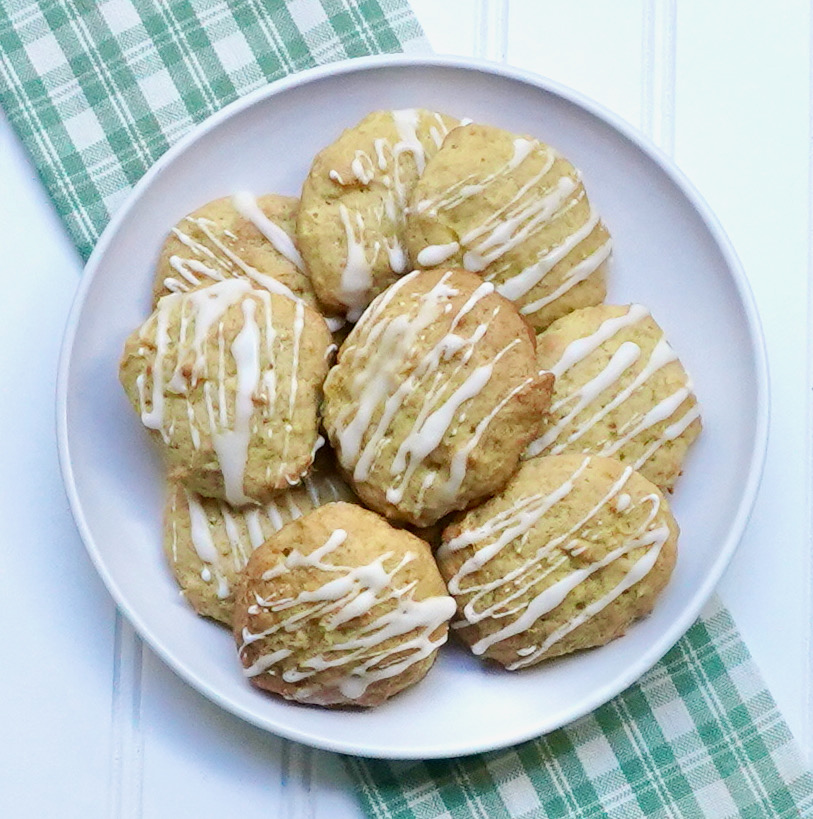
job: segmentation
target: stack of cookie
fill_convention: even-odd
[[[646,307],[603,305],[611,239],[585,192],[580,173],[554,149],[535,139],[419,109],[372,113],[315,158],[300,199],[242,193],[204,205],[173,228],[159,257],[153,314],[126,342],[119,376],[132,404],[164,452],[168,478],[164,549],[183,593],[198,613],[232,626],[245,673],[255,685],[301,703],[374,706],[424,677],[452,628],[473,653],[516,670],[568,652],[604,644],[651,610],[674,566],[678,529],[662,492],[671,491],[687,449],[700,430],[699,410],[688,377]]]

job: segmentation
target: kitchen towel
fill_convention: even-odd
[[[328,61],[376,53],[427,50],[427,44],[406,0],[107,0],[0,0],[0,104],[27,148],[80,253],[86,258],[112,213],[151,164],[194,125],[233,100],[279,77]],[[714,602],[678,645],[636,685],[594,713],[543,738],[509,749],[463,759],[415,763],[347,759],[368,815],[379,819],[453,817],[783,817],[813,815],[813,779],[803,766],[799,752],[727,612]]]
[[[714,598],[694,625],[675,647],[634,685],[596,711],[544,737],[507,749],[455,760],[417,762],[347,759],[346,763],[359,785],[366,812],[377,819],[520,819],[738,819],[769,819],[813,816],[813,776],[805,769],[796,745],[726,609]]]
[[[171,0],[0,0],[0,104],[28,151],[82,257],[86,259],[111,215],[145,171],[175,142],[197,124],[233,100],[278,78],[327,62],[364,55],[429,49],[407,0]]]

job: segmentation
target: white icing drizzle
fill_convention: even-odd
[[[548,224],[555,214],[559,212],[577,188],[577,183],[567,175],[557,180],[551,191],[527,204],[515,204],[531,186],[530,182],[523,186],[513,200],[489,216],[484,223],[461,237],[461,246],[474,248],[465,252],[463,258],[464,267],[474,272],[481,272],[491,263],[519,244],[534,232],[537,227]],[[540,181],[534,177],[533,182]]]
[[[437,556],[441,558],[468,545],[472,545],[499,535],[489,546],[483,547],[464,563],[448,584],[451,593],[462,593],[461,582],[463,578],[477,571],[513,540],[524,535],[557,503],[567,496],[573,489],[576,481],[587,467],[590,459],[586,457],[575,472],[555,490],[545,495],[535,495],[522,498],[511,508],[498,514],[486,523],[472,530],[467,530],[451,540],[442,544]]]
[[[415,213],[421,213],[427,212],[433,216],[437,216],[439,212],[452,210],[470,198],[480,195],[505,174],[515,169],[529,155],[522,145],[515,143],[512,157],[502,166],[495,171],[478,180],[477,175],[473,173],[453,183],[445,192],[433,199],[426,199],[418,201],[415,206]],[[553,149],[548,148],[549,153],[546,163],[546,172],[550,169],[557,154]],[[477,232],[468,238],[477,238],[484,229],[482,225],[473,230]],[[489,215],[488,222],[496,221],[495,215]]]
[[[343,668],[343,673],[334,684],[341,697],[306,687],[298,690],[295,696],[299,701],[324,703],[359,700],[373,683],[399,675],[415,663],[428,657],[446,641],[447,632],[433,636],[453,615],[455,608],[453,599],[445,595],[415,600],[416,581],[399,582],[398,573],[415,558],[409,552],[397,562],[392,552],[388,552],[361,566],[350,566],[330,561],[331,556],[348,538],[346,530],[336,528],[322,546],[305,555],[295,549],[262,577],[266,581],[303,569],[320,571],[330,578],[314,590],[303,590],[295,597],[255,596],[256,602],[249,610],[250,615],[265,610],[281,615],[276,624],[260,632],[244,628],[242,633],[241,658],[248,646],[277,633],[299,631],[312,621],[320,621],[328,632],[334,632],[355,618],[369,614],[371,620],[355,630],[353,637],[339,638],[321,653],[308,654],[298,659],[296,666],[285,669],[280,676],[285,682],[296,683],[312,678],[321,671]],[[289,649],[277,649],[257,658],[244,672],[248,676],[275,672],[274,666],[292,655]]]
[[[419,112],[415,109],[393,110],[392,115],[395,126],[399,136],[399,141],[392,149],[395,156],[404,152],[410,152],[414,158],[419,176],[423,173],[426,163],[426,155],[422,144],[417,134],[417,130],[419,123]],[[441,128],[443,123],[441,118],[436,116],[436,120]]]
[[[186,490],[173,493],[171,502],[172,526],[172,551],[174,563],[178,564],[178,500],[182,498],[185,502],[189,520],[190,545],[199,561],[201,578],[217,584],[216,595],[221,600],[231,595],[231,578],[245,567],[251,553],[287,523],[324,504],[341,500],[350,501],[354,497],[346,484],[335,476],[316,470],[304,478],[300,485],[281,492],[267,506],[235,508],[222,501],[203,498]],[[218,550],[216,543],[223,540],[224,534],[229,547],[223,551]]]
[[[217,223],[207,218],[187,216],[183,221],[195,226],[202,233],[207,244],[196,240],[176,226],[172,231],[173,235],[198,258],[182,257],[176,254],[170,257],[169,263],[181,278],[168,277],[163,283],[174,293],[186,292],[202,283],[199,276],[207,277],[215,281],[221,281],[234,277],[248,279],[261,288],[298,302],[302,299],[283,283],[251,266],[224,241],[223,236],[234,242],[234,234],[225,230],[219,237]],[[232,204],[241,216],[252,222],[281,255],[285,257],[299,269],[303,269],[303,263],[291,238],[278,226],[266,217],[251,194],[241,192],[232,196]]]
[[[346,260],[341,279],[341,298],[348,307],[348,318],[352,321],[357,320],[366,305],[372,282],[372,272],[374,261],[380,246],[377,242],[373,245],[373,260],[368,258],[364,241],[364,223],[360,213],[351,214],[343,203],[339,203],[339,213],[346,235]]]
[[[330,332],[335,333],[347,324],[346,319],[338,316],[325,316],[324,318]]]
[[[169,305],[165,311],[159,310],[155,322],[155,356],[152,369],[152,386],[149,409],[147,408],[146,391],[146,375],[142,373],[137,378],[137,385],[140,402],[140,412],[142,423],[148,428],[160,431],[164,440],[169,441],[164,426],[164,365],[169,339],[168,335],[169,313]],[[142,340],[146,339],[147,325],[139,336]],[[171,295],[168,299],[175,298]]]
[[[624,342],[613,355],[605,368],[596,376],[581,387],[551,405],[549,412],[553,415],[563,408],[565,404],[572,404],[571,408],[546,430],[544,434],[529,447],[529,454],[543,451],[552,445],[566,426],[586,407],[607,389],[614,385],[623,374],[639,359],[641,351],[639,346],[631,342]]]
[[[591,207],[585,221],[557,245],[542,249],[536,261],[513,275],[509,264],[496,264],[510,251],[555,221],[562,218],[585,198],[580,175],[564,173],[556,179],[548,178],[559,155],[555,150],[535,140],[515,138],[511,157],[496,170],[479,179],[475,172],[456,182],[436,198],[418,201],[415,212],[437,216],[440,212],[453,210],[473,197],[479,197],[518,168],[530,156],[542,157],[542,165],[503,205],[488,213],[483,222],[471,228],[454,243],[428,246],[419,251],[416,261],[425,266],[440,264],[462,248],[464,268],[480,273],[490,282],[507,273],[508,277],[496,287],[502,295],[522,305],[521,312],[527,315],[537,312],[589,277],[609,256],[611,245],[609,239],[574,265],[552,291],[528,304],[522,303],[542,282],[551,270],[586,241],[601,223],[597,214]]]
[[[244,507],[243,515],[249,540],[252,550],[255,549],[267,539],[262,523],[260,508],[252,507]],[[268,506],[276,506],[273,500]],[[223,504],[223,511],[225,512],[225,504]]]
[[[195,274],[208,277],[214,281],[218,281],[224,278],[221,272],[195,259],[186,259],[173,254],[168,260],[170,265],[179,275],[183,281],[172,277],[164,278],[164,285],[172,292],[185,292],[200,285],[201,281]]]
[[[675,440],[678,437],[686,430],[691,423],[700,418],[700,411],[699,406],[695,405],[690,409],[679,419],[665,428],[660,437],[653,442],[635,462],[634,468],[639,469],[654,453],[659,448],[669,441]]]
[[[351,163],[351,169],[356,179],[366,185],[370,183],[375,175],[375,167],[367,154],[362,151],[356,150],[354,158]]]
[[[658,403],[647,412],[635,423],[628,422],[626,426],[630,431],[623,430],[621,435],[615,441],[606,443],[598,454],[611,455],[617,452],[625,444],[644,431],[670,418],[691,394],[688,388],[682,387]]]
[[[399,362],[404,361],[413,343],[422,331],[441,315],[440,300],[456,292],[444,285],[450,274],[447,274],[428,292],[420,297],[419,313],[412,319],[404,315],[396,317],[388,323],[374,321],[404,284],[413,278],[415,273],[403,278],[375,300],[359,326],[368,333],[364,343],[364,352],[369,352],[365,367],[356,378],[355,385],[361,389],[357,404],[346,407],[340,415],[337,436],[343,465],[348,469],[353,469],[355,480],[365,480],[370,467],[366,460],[372,458],[378,441],[362,450],[362,438],[367,430],[379,402],[388,401],[379,426],[378,438],[382,437],[392,416],[409,389],[403,381],[396,389],[392,380]],[[345,356],[357,349],[355,344],[345,352]],[[396,398],[390,395],[394,388]],[[362,335],[357,328],[357,338]]]
[[[631,501],[630,495],[626,493],[621,493],[617,498],[615,503],[615,507],[616,511],[621,512],[625,511],[630,505]]]
[[[305,309],[301,301],[294,303],[292,364],[291,383],[286,390],[278,390],[274,352],[276,333],[272,321],[271,294],[254,289],[243,279],[228,279],[203,289],[184,294],[171,294],[161,299],[155,312],[141,330],[141,337],[145,342],[151,332],[155,333],[154,352],[137,381],[142,421],[148,428],[159,431],[168,444],[171,440],[175,421],[166,414],[166,395],[187,396],[180,417],[188,426],[195,450],[202,446],[200,422],[190,396],[193,389],[203,380],[204,420],[222,471],[226,498],[233,506],[252,502],[244,493],[244,480],[250,440],[260,415],[267,419],[274,413],[278,398],[286,398],[288,417],[293,416],[298,389],[298,364]],[[228,310],[238,305],[242,316],[242,326],[227,347],[223,321]],[[169,335],[170,315],[180,315],[178,340],[172,345]],[[229,361],[233,362],[236,378],[231,402],[226,386],[229,376]],[[216,365],[212,373],[207,360],[207,352],[216,348]],[[261,348],[265,351],[268,365],[261,365]],[[287,438],[281,455],[282,463],[287,455]],[[146,343],[142,348],[142,356],[147,357]]]
[[[422,465],[430,453],[439,446],[463,404],[478,395],[490,380],[496,363],[519,342],[514,340],[501,350],[492,361],[473,370],[458,388],[438,406],[430,410],[435,393],[430,393],[412,430],[403,440],[390,467],[390,472],[396,482],[386,490],[386,498],[391,503],[396,504],[400,502],[411,479],[418,467]],[[455,452],[450,467],[450,476],[444,487],[443,496],[452,500],[464,478],[469,454],[478,442],[485,428],[478,427],[463,447]],[[485,333],[486,325],[480,325],[481,332],[472,336],[472,344]],[[507,402],[504,398],[500,403],[500,409]],[[489,421],[495,416],[490,413]],[[516,394],[515,389],[508,394]],[[424,493],[427,487],[422,487]]]
[[[439,245],[430,245],[422,249],[417,255],[416,261],[419,266],[424,267],[433,267],[441,264],[460,250],[460,246],[458,242],[451,242],[451,243]]]
[[[176,508],[176,500],[173,495],[172,502],[172,511],[173,513],[171,523],[171,548],[172,560],[174,564],[178,564],[178,531],[177,522],[174,515],[174,512]]]
[[[377,236],[388,234],[387,240],[372,239],[365,242],[365,219],[359,211],[349,211],[344,202],[339,202],[339,215],[344,229],[346,242],[346,259],[341,279],[340,299],[348,308],[348,318],[355,322],[369,301],[373,280],[372,273],[379,265],[379,257],[382,252],[386,254],[388,267],[397,275],[407,271],[407,255],[402,243],[406,208],[411,189],[404,172],[404,156],[411,156],[419,175],[423,172],[427,159],[426,150],[418,135],[421,116],[431,117],[430,137],[438,147],[449,130],[440,115],[412,109],[390,111],[397,138],[395,142],[381,137],[373,140],[373,154],[357,149],[349,166],[353,177],[364,186],[380,185],[381,202],[379,208],[372,210],[378,224],[371,227],[370,232]],[[328,177],[342,187],[349,183],[335,170],[329,170]],[[384,227],[385,218],[389,227]]]
[[[280,465],[281,472],[287,456],[294,419],[299,380],[300,357],[302,333],[304,329],[304,307],[303,303],[296,303],[293,327],[293,336],[291,376],[287,413],[288,421],[285,425],[285,435],[282,458]],[[317,435],[311,455],[311,461],[320,446],[324,443],[324,439]]]
[[[559,394],[564,388],[561,381],[557,381],[556,399],[550,409],[553,422],[542,435],[529,445],[523,457],[531,458],[541,454],[553,455],[572,450],[577,441],[632,397],[639,394],[641,387],[666,365],[677,360],[677,354],[661,334],[647,358],[641,361],[641,348],[633,342],[623,340],[613,352],[606,367],[592,379],[564,394]],[[700,415],[688,382],[644,413],[637,412],[620,428],[609,426],[607,437],[590,448],[596,455],[613,456],[638,437],[684,410],[677,420],[662,429],[654,441],[649,444],[635,462],[636,470],[644,465],[663,445],[679,436]],[[626,313],[606,320],[590,335],[572,341],[551,369],[557,379],[612,340],[617,334],[645,320],[651,314],[642,305],[630,305]],[[602,397],[605,404],[587,417],[581,414]],[[626,377],[627,382],[622,388],[621,383]]]
[[[556,378],[559,378],[565,373],[588,356],[624,328],[638,323],[650,315],[649,309],[639,304],[631,304],[628,309],[626,314],[605,320],[593,334],[575,340],[569,344],[560,358],[550,369]]]
[[[230,591],[229,585],[221,567],[222,558],[215,545],[209,526],[207,516],[200,503],[190,493],[185,492],[189,511],[191,543],[202,565],[201,570],[201,577],[206,582],[211,582],[213,576],[212,569],[217,583],[216,595],[220,600],[227,597]]]
[[[429,134],[435,145],[439,149],[442,145],[444,140],[450,129],[446,125],[441,115],[437,113],[432,113],[431,116],[434,120],[435,124],[431,125],[429,129]],[[461,125],[470,123],[471,120],[462,119],[459,124]]]
[[[547,613],[555,607],[557,599],[562,599],[578,584],[595,572],[627,554],[635,548],[650,547],[625,574],[621,581],[602,597],[591,603],[552,633],[538,646],[534,652],[509,665],[509,670],[515,670],[530,665],[565,636],[599,613],[624,592],[643,579],[654,566],[662,548],[669,535],[668,527],[661,526],[634,540],[629,541],[586,569],[576,572],[564,581],[560,581],[563,585],[551,597],[545,598],[540,597],[535,600],[536,605],[533,612],[537,617]]]
[[[247,263],[217,238],[211,228],[212,223],[207,220],[187,218],[201,229],[210,241],[214,245],[232,262],[244,273],[246,277],[270,292],[278,295],[282,295],[296,302],[302,301],[300,297],[295,294],[287,286],[270,276],[261,273]]]
[[[473,625],[487,620],[506,621],[501,626],[478,640],[472,647],[474,654],[483,654],[493,645],[524,632],[565,601],[568,595],[590,576],[636,549],[647,549],[614,587],[571,617],[540,644],[518,652],[520,658],[507,666],[511,671],[534,663],[558,641],[601,611],[621,594],[645,577],[654,565],[669,534],[669,527],[656,521],[660,506],[660,497],[653,493],[635,502],[623,490],[634,469],[627,467],[605,495],[579,520],[566,531],[528,552],[523,562],[509,572],[492,581],[478,582],[476,574],[505,549],[521,549],[542,519],[572,493],[591,460],[588,455],[568,478],[550,492],[521,496],[509,507],[483,523],[442,544],[438,553],[440,560],[456,551],[473,546],[477,547],[448,582],[450,593],[472,595],[463,608],[462,617],[454,626]],[[616,547],[599,559],[573,569],[551,584],[547,579],[568,561],[567,554],[580,555],[586,551],[583,541],[596,542],[598,536],[591,532],[590,525],[604,509],[628,516],[635,509],[649,507],[642,522]]]
[[[551,293],[521,307],[519,312],[525,315],[529,315],[540,310],[563,295],[581,282],[586,280],[610,255],[612,248],[612,243],[609,239],[599,247],[588,257],[572,267],[567,273],[561,284]]]
[[[417,273],[404,277],[373,302],[356,329],[353,344],[343,350],[343,361],[356,357],[361,365],[353,383],[354,397],[337,415],[333,433],[342,464],[358,482],[366,481],[381,456],[384,444],[392,433],[390,425],[407,398],[418,392],[424,397],[412,426],[405,434],[387,468],[393,479],[385,494],[390,503],[398,504],[407,492],[413,492],[419,506],[428,486],[411,486],[415,473],[452,430],[459,436],[460,417],[468,401],[478,396],[491,379],[495,366],[520,340],[514,339],[491,359],[473,368],[469,363],[477,345],[487,331],[490,319],[477,325],[467,337],[457,331],[461,321],[483,299],[495,291],[493,285],[484,281],[458,309],[445,334],[418,359],[414,359],[414,349],[425,330],[442,317],[451,306],[450,299],[459,292],[449,286],[450,272],[446,272],[428,292],[414,296],[417,307],[411,314],[401,314],[386,320],[379,318],[389,302]],[[529,385],[526,381],[511,387],[469,437],[457,440],[448,478],[444,480],[440,491],[447,497],[454,496],[465,478],[468,457],[497,413],[520,391]],[[445,371],[440,370],[441,363],[448,365]]]
[[[208,520],[202,506],[189,492],[185,491],[189,510],[190,520],[191,541],[199,559],[204,563],[213,564],[218,561],[218,554],[208,524]]]
[[[599,217],[596,211],[591,208],[590,214],[584,224],[571,234],[567,236],[560,244],[552,247],[538,257],[537,261],[497,286],[498,293],[515,302],[528,294],[534,287],[538,286],[551,269],[589,236],[599,223]]]
[[[532,383],[533,379],[529,378],[520,383],[501,398],[489,412],[480,421],[468,441],[453,454],[449,469],[449,478],[442,488],[442,495],[449,503],[456,497],[465,478],[468,459],[471,453],[479,443],[483,435],[492,421],[512,399],[527,388]],[[459,418],[460,423],[464,420],[465,412]]]
[[[234,194],[232,198],[232,203],[235,209],[243,218],[251,222],[274,247],[277,251],[300,270],[304,270],[304,263],[292,239],[286,231],[268,217],[259,206],[254,195],[246,191],[241,191]]]
[[[261,371],[259,354],[260,330],[255,320],[256,302],[246,298],[241,304],[244,320],[243,326],[231,344],[231,352],[237,368],[237,380],[234,407],[233,427],[227,428],[227,419],[221,416],[221,425],[226,428],[218,431],[212,430],[213,443],[223,474],[226,496],[229,503],[239,505],[252,502],[243,492],[243,478],[246,468],[251,430],[250,425],[253,413],[253,400],[259,386]],[[220,399],[221,412],[225,414],[227,404],[224,392]],[[225,389],[225,372],[219,381],[221,388]]]

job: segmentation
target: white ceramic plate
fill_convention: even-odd
[[[270,731],[315,746],[359,755],[420,758],[454,756],[505,746],[554,729],[594,709],[631,684],[675,643],[696,617],[732,555],[750,512],[762,467],[767,437],[767,373],[759,322],[746,280],[720,227],[696,193],[667,160],[624,123],[586,99],[549,81],[504,67],[462,60],[387,57],[364,59],[307,72],[266,87],[214,115],[168,153],[147,174],[108,227],[88,265],[69,323],[59,373],[58,422],[62,470],[76,521],[89,552],[115,600],[145,640],[181,676],[221,706]],[[533,135],[556,146],[583,171],[586,188],[615,238],[609,301],[649,305],[692,375],[704,410],[704,432],[691,452],[672,504],[682,530],[677,571],[652,615],[609,646],[514,674],[486,667],[455,646],[446,647],[423,683],[370,712],[329,711],[289,704],[256,691],[243,679],[229,632],[194,615],[180,597],[161,553],[162,468],[116,379],[123,339],[149,314],[152,269],[166,232],[180,217],[205,202],[241,189],[296,195],[314,154],[372,109],[426,106]]]

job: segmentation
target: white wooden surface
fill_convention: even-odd
[[[295,819],[340,819],[360,814],[337,757],[280,741],[219,710],[169,672],[122,622],[84,552],[70,517],[57,469],[53,416],[56,359],[63,325],[81,266],[9,126],[0,116],[0,278],[0,430],[0,518],[5,523],[0,558],[0,617],[5,658],[0,675],[0,817],[29,817],[154,819],[254,814]],[[810,592],[811,452],[808,279],[811,269],[811,23],[809,6],[801,0],[770,4],[748,0],[620,0],[614,4],[600,0],[412,0],[435,50],[503,61],[552,77],[592,96],[643,130],[674,157],[715,209],[742,257],[762,312],[772,373],[772,435],[765,478],[747,535],[720,589],[802,748],[810,752]]]

